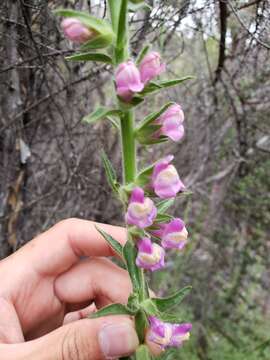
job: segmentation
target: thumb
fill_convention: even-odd
[[[133,322],[128,318],[120,316],[108,316],[108,317],[90,320],[91,319],[84,319],[65,325],[50,333],[38,339],[22,344],[11,345],[10,349],[6,344],[7,356],[5,359],[14,359],[11,355],[11,346],[16,353],[16,359],[26,358],[30,360],[34,359],[45,360],[93,360],[114,359],[132,354],[139,345],[138,337],[135,331]],[[0,351],[1,354],[5,354]]]
[[[129,318],[112,316],[110,317],[102,318],[90,320],[91,319],[85,319],[74,322],[62,327],[40,339],[43,351],[51,351],[51,356],[46,359],[61,360],[66,360],[70,359],[79,360],[95,360],[116,358],[128,355],[134,352],[139,344],[133,323]]]

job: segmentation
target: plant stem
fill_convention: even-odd
[[[126,185],[127,184],[134,181],[136,174],[136,146],[134,134],[134,115],[133,110],[129,110],[124,113],[124,115],[121,120],[121,134],[122,144],[123,166],[124,181]]]

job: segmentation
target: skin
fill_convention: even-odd
[[[122,316],[114,316],[90,320],[84,318],[97,308],[116,302],[126,303],[132,289],[128,273],[114,264],[107,258],[115,255],[112,250],[94,227],[97,225],[124,245],[126,238],[126,232],[123,228],[76,219],[68,219],[59,223],[27,244],[18,251],[0,262],[0,359],[11,360],[36,359],[43,360],[47,359],[60,360],[96,360],[105,358],[100,348],[98,334],[103,325],[107,323],[124,322],[134,327],[132,319]],[[152,353],[156,354],[160,351],[155,345],[148,342]]]

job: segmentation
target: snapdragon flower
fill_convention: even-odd
[[[137,187],[133,189],[130,197],[127,211],[126,216],[126,220],[127,224],[134,225],[140,228],[146,228],[152,224],[157,214],[157,210],[153,202],[150,198],[144,196],[144,192],[142,188]]]
[[[161,236],[162,242],[162,246],[166,249],[173,249],[171,248],[182,250],[187,243],[188,232],[182,219],[178,218],[171,220],[168,224],[164,225]]]
[[[150,238],[145,237],[145,238],[140,239],[137,244],[138,248],[138,252],[136,260],[136,264],[137,266],[147,270],[154,271],[155,271],[164,267],[164,260],[165,252],[163,248],[157,244],[151,242]]]
[[[141,81],[145,84],[147,83],[157,76],[164,72],[166,67],[164,63],[162,63],[161,58],[159,53],[155,52],[151,52],[145,56],[142,61],[139,67],[140,71]]]
[[[78,19],[74,18],[66,18],[61,22],[61,26],[63,30],[66,37],[73,42],[81,44],[86,42],[92,38],[96,36],[96,32],[89,28],[83,24]]]
[[[160,130],[157,132],[156,136],[158,136],[163,135],[168,137],[172,140],[176,142],[183,138],[184,134],[184,128],[183,124],[184,120],[184,113],[180,105],[178,104],[174,104],[170,106],[169,106],[167,110],[156,120],[157,125],[162,125]]]
[[[120,64],[116,70],[115,79],[116,85],[116,89],[117,93],[122,100],[128,102],[132,99],[134,93],[139,92],[144,89],[144,84],[141,82],[140,73],[133,61],[129,60],[127,62]]]
[[[190,336],[190,331],[192,328],[192,324],[188,323],[178,324],[174,324],[163,322],[156,317],[152,316],[149,318],[150,326],[149,333],[148,337],[150,341],[152,341],[157,344],[163,349],[170,347],[180,347],[184,341],[188,340]]]
[[[175,197],[178,192],[185,189],[184,185],[180,179],[176,169],[172,164],[170,164],[174,157],[173,155],[169,155],[161,160],[154,166],[152,177],[152,184],[154,191],[156,195],[163,199]]]

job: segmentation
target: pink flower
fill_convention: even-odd
[[[169,155],[158,162],[154,167],[152,178],[152,185],[157,196],[161,198],[168,198],[175,197],[178,192],[185,189],[184,185],[180,179],[176,169],[173,165],[170,164],[174,157],[173,155]]]
[[[146,228],[152,224],[157,214],[157,210],[153,202],[150,198],[144,196],[144,191],[139,186],[133,189],[130,199],[126,215],[126,221],[128,224],[137,226],[139,228]]]
[[[165,266],[164,261],[165,252],[163,248],[157,244],[151,242],[150,238],[145,237],[138,241],[138,254],[136,260],[136,264],[137,266],[147,270],[154,271],[155,271],[164,267]]]
[[[167,249],[170,248],[180,249],[179,250],[183,249],[187,242],[188,233],[186,229],[185,224],[180,218],[175,218],[177,219],[174,219],[164,226],[162,233],[161,232],[162,246]]]
[[[151,52],[145,56],[142,61],[140,65],[140,69],[141,79],[144,84],[145,84],[150,81],[157,76],[164,72],[166,67],[164,63],[161,62],[161,58],[159,53],[155,52]]]
[[[152,341],[157,344],[163,349],[170,347],[180,347],[184,341],[188,340],[190,336],[190,331],[192,328],[192,324],[188,323],[178,324],[172,324],[163,322],[157,318],[153,316],[149,317],[150,326],[149,333],[148,337],[150,341]]]
[[[174,141],[179,141],[184,135],[184,128],[183,124],[184,120],[184,114],[180,105],[176,104],[174,104],[169,107],[156,121],[157,124],[162,125],[161,129],[158,131],[158,135],[162,135],[166,136],[170,138]]]
[[[73,42],[81,44],[89,40],[96,35],[94,31],[83,24],[77,19],[75,18],[66,18],[61,22],[61,26],[63,30],[66,37]]]
[[[144,87],[143,83],[141,82],[140,75],[139,71],[133,61],[130,60],[126,62],[119,65],[116,71],[115,78],[116,83],[117,93],[124,101],[129,102],[132,98],[134,93],[136,92],[140,92]]]

